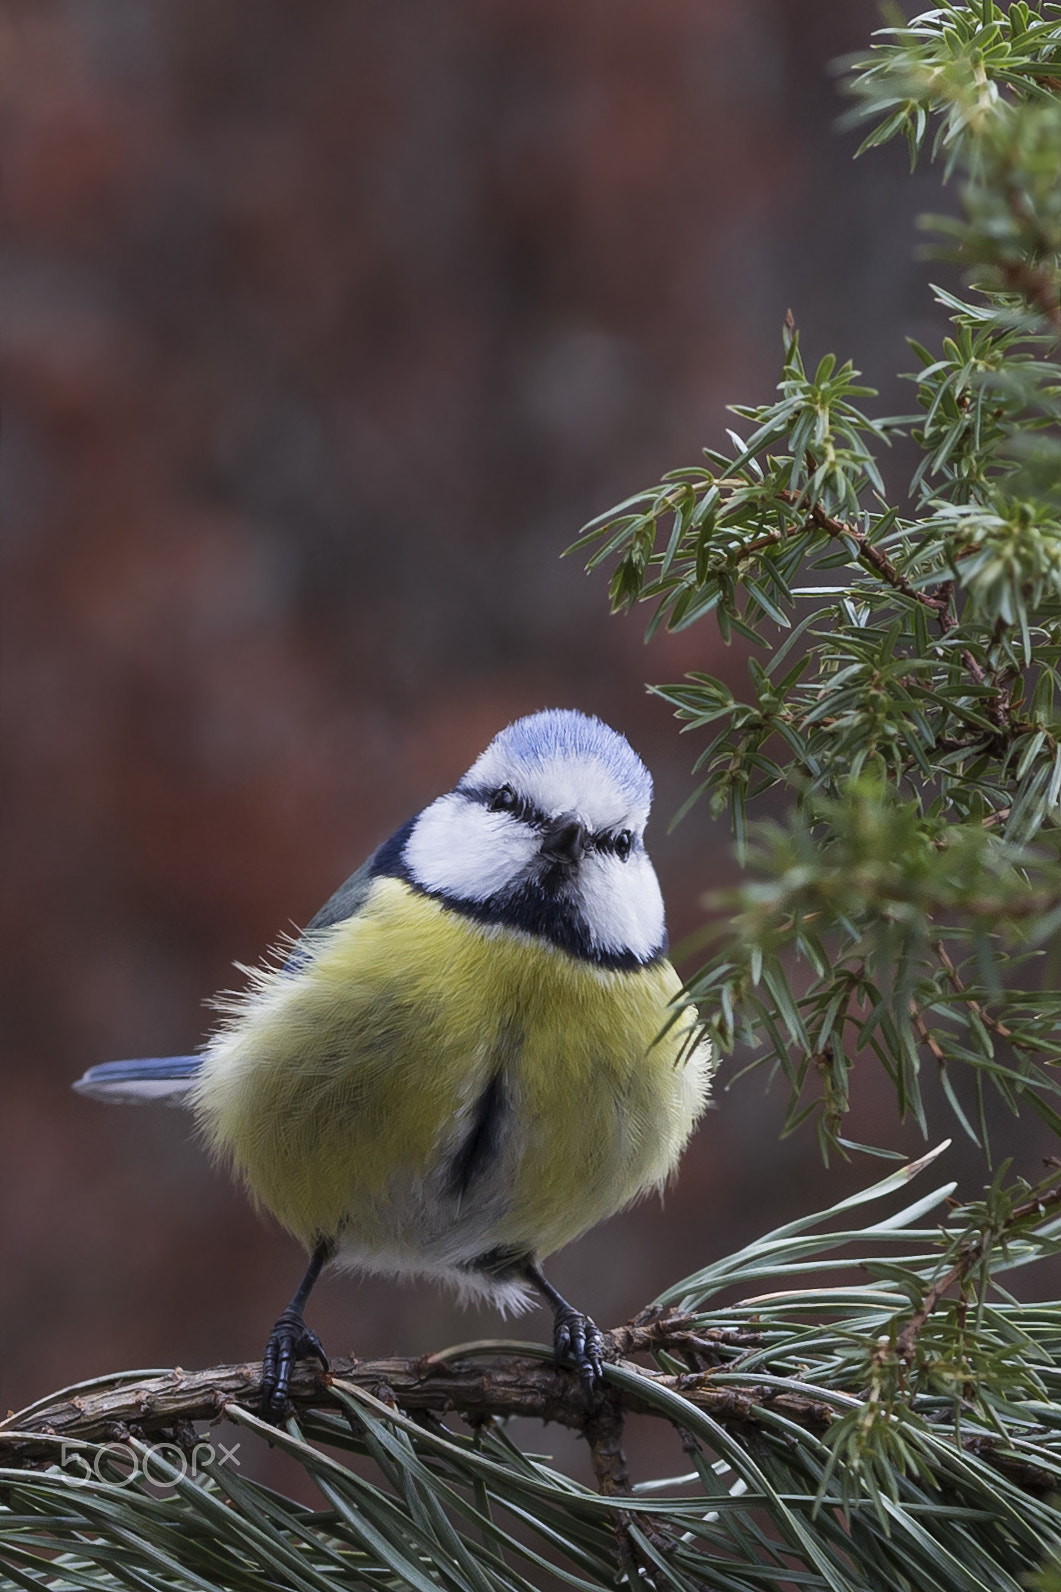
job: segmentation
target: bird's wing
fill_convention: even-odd
[[[369,896],[374,878],[399,871],[401,852],[415,822],[415,816],[404,824],[374,851],[370,857],[337,889],[307,924],[286,963],[287,968],[297,967],[308,952],[302,942],[316,931],[325,929],[356,916]]]
[[[354,916],[360,911],[370,891],[375,872],[375,853],[344,882],[315,914],[306,926],[302,934],[307,935],[316,930],[324,929]]]

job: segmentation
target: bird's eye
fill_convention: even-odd
[[[515,790],[510,785],[506,784],[500,787],[491,794],[488,805],[490,811],[513,811],[519,805]]]
[[[628,860],[633,844],[633,836],[631,831],[623,830],[615,838],[615,851],[622,861]]]

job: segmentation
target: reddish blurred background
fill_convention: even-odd
[[[658,776],[653,845],[677,940],[697,923],[699,896],[731,871],[725,831],[697,812],[668,836],[695,750],[642,685],[698,667],[744,679],[710,625],[643,650],[641,620],[608,617],[605,581],[558,557],[582,522],[722,437],[726,401],[763,401],[776,381],[782,317],[793,306],[809,353],[849,353],[898,409],[905,334],[938,335],[912,217],[939,202],[934,177],[909,178],[899,149],[853,164],[828,61],[864,44],[879,18],[873,0],[462,0],[253,0],[9,0],[4,16],[7,378],[2,465],[7,608],[3,1186],[5,1241],[1,1404],[13,1408],[58,1386],[118,1367],[208,1364],[254,1357],[301,1269],[301,1255],[209,1167],[179,1112],[110,1110],[71,1095],[70,1080],[104,1058],[192,1049],[208,1019],[202,1000],[318,904],[395,824],[452,782],[504,721],[545,704],[581,706],[625,730]],[[776,1144],[781,1105],[756,1078],[721,1094],[668,1198],[619,1218],[554,1261],[553,1272],[605,1325],[631,1314],[667,1283],[756,1231],[878,1174],[879,1161],[823,1173],[811,1136]],[[431,1291],[343,1279],[321,1285],[311,1318],[334,1351],[409,1352],[498,1330],[490,1312],[465,1316]],[[867,1076],[854,1134],[916,1150],[922,1141],[892,1122],[889,1092]],[[547,1333],[537,1315],[516,1333]]]

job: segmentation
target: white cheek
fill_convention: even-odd
[[[528,829],[502,813],[491,813],[486,807],[451,793],[437,800],[421,814],[406,845],[404,859],[414,879],[422,888],[465,900],[485,900],[512,882],[529,864],[538,850],[538,838]]]
[[[631,951],[643,961],[659,951],[664,938],[664,905],[653,866],[644,852],[636,852],[625,862],[613,854],[586,858],[581,869],[581,905],[594,945],[602,951],[617,953]]]

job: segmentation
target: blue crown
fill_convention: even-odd
[[[548,709],[516,720],[499,733],[492,744],[518,762],[534,765],[565,757],[593,757],[604,767],[634,805],[650,805],[652,795],[652,779],[647,769],[624,737],[597,718],[568,709]]]

